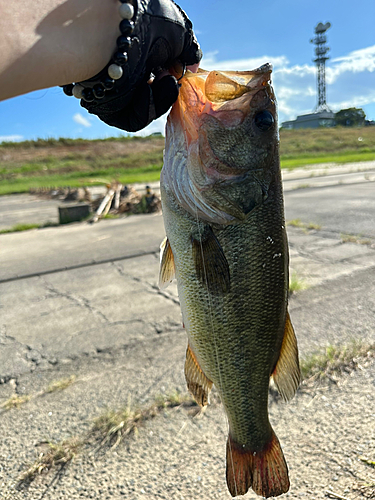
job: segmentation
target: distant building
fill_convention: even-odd
[[[295,120],[283,122],[281,127],[288,129],[312,128],[325,127],[335,127],[335,114],[331,111],[326,102],[325,62],[329,59],[327,54],[330,48],[326,46],[327,37],[325,33],[332,25],[328,22],[324,24],[320,22],[315,28],[315,38],[310,41],[315,44],[315,57],[314,61],[317,67],[317,79],[318,101],[314,113],[298,116]]]
[[[288,129],[314,128],[323,127],[335,127],[335,113],[327,110],[323,110],[323,111],[297,116],[296,120],[288,121],[282,123],[282,127]]]

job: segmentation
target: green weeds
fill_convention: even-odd
[[[364,358],[375,357],[375,344],[368,344],[358,341],[354,341],[347,345],[341,346],[328,345],[324,352],[311,355],[301,361],[301,371],[303,379],[315,379],[328,378],[343,373],[352,371],[358,367],[359,358]]]

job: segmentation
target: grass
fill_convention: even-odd
[[[341,164],[364,161],[371,161],[375,160],[375,150],[370,152],[357,152],[337,153],[328,155],[324,154],[321,155],[317,154],[314,156],[306,156],[302,155],[294,158],[286,158],[281,157],[281,168],[292,170],[301,167],[315,164],[330,163],[337,163]]]
[[[60,468],[60,469],[68,465],[75,457],[85,443],[77,438],[72,438],[59,443],[55,443],[49,442],[43,443],[43,450],[38,454],[37,458],[32,465],[31,465],[19,476],[17,488],[19,488],[25,485],[29,485],[37,476],[48,472],[53,469]]]
[[[301,219],[294,219],[292,220],[286,221],[286,225],[289,226],[300,228],[307,230],[319,230],[321,229],[321,225],[315,223],[309,222],[311,223],[305,223],[300,220]]]
[[[32,397],[31,395],[23,395],[21,396],[16,394],[10,397],[10,398],[0,405],[0,409],[1,408],[5,410],[10,410],[15,408],[19,408],[25,403],[29,401]]]
[[[154,402],[143,408],[132,406],[130,400],[127,406],[118,410],[109,409],[99,417],[95,419],[92,433],[100,438],[102,444],[107,444],[114,448],[119,444],[124,437],[138,433],[138,429],[147,421],[153,419],[165,409],[177,407],[182,405],[193,406],[197,406],[189,394],[176,391],[166,395],[160,395],[156,396]]]
[[[0,230],[0,234],[4,234],[25,231],[33,229],[38,229],[48,227],[58,226],[60,224],[51,222],[46,222],[48,223],[40,224],[34,224],[20,223],[13,226],[11,228],[5,229]]]
[[[136,435],[141,427],[167,409],[181,407],[198,409],[197,405],[190,395],[176,390],[168,394],[162,394],[156,395],[153,401],[148,405],[143,407],[132,405],[130,400],[126,406],[117,410],[108,409],[101,415],[94,420],[91,430],[81,438],[73,437],[58,443],[47,441],[42,444],[44,448],[38,455],[34,463],[29,466],[19,477],[17,487],[28,486],[38,475],[67,466],[83,448],[91,443],[93,437],[95,442],[99,442],[99,447],[106,445],[114,448],[119,445],[122,440],[132,435]],[[301,361],[301,371],[303,379],[328,378],[335,374],[340,374],[354,370],[360,366],[359,362],[363,358],[375,357],[375,345],[358,342],[354,342],[345,346],[327,346],[324,352],[313,354]],[[367,465],[373,467],[373,462],[366,459]]]
[[[362,456],[360,456],[359,459],[364,463],[369,466],[373,468],[375,468],[375,460],[368,459]]]
[[[358,362],[359,358],[368,357],[375,357],[375,344],[367,344],[360,341],[354,341],[349,344],[342,346],[328,345],[323,352],[313,354],[301,361],[301,371],[303,379],[314,379],[329,378],[335,375],[354,370],[358,367]]]
[[[296,272],[294,271],[290,277],[289,286],[289,294],[292,295],[292,294],[297,292],[308,288],[308,286],[305,280],[299,278]]]
[[[76,377],[75,375],[71,375],[70,377],[54,381],[49,384],[45,392],[48,393],[58,392],[64,390],[71,385],[76,381]]]
[[[108,170],[98,169],[93,169],[85,172],[79,169],[78,165],[75,171],[73,166],[72,171],[68,172],[54,173],[50,175],[35,175],[35,171],[30,175],[15,174],[13,177],[6,179],[0,175],[0,195],[15,193],[20,193],[47,187],[52,187],[54,188],[67,186],[72,187],[78,187],[90,185],[100,185],[104,183],[97,178],[102,175],[114,179],[123,184],[128,184],[140,182],[151,182],[159,179],[162,166],[161,162],[155,164],[150,164],[136,168],[109,168]]]
[[[47,387],[47,388],[31,395],[24,395],[20,396],[16,394],[12,396],[7,400],[0,405],[0,409],[4,411],[8,411],[13,409],[17,409],[24,404],[28,402],[32,399],[45,396],[46,394],[63,391],[71,385],[76,381],[76,375],[71,375],[71,376],[60,380],[52,381]]]
[[[148,421],[154,418],[166,409],[180,407],[197,407],[196,403],[188,393],[176,391],[170,393],[156,395],[152,403],[142,408],[133,405],[129,402],[125,407],[118,410],[109,409],[93,421],[92,429],[82,438],[75,437],[56,443],[48,441],[42,443],[43,449],[38,455],[35,461],[19,476],[17,487],[28,486],[38,475],[67,466],[82,449],[86,445],[90,443],[93,437],[95,442],[99,441],[99,446],[109,445],[114,449],[125,437],[138,434],[138,429]],[[65,384],[60,381],[59,387]]]
[[[359,235],[353,235],[341,233],[340,236],[342,242],[345,243],[355,243],[365,245],[371,244],[371,240],[369,239],[364,239]]]
[[[0,194],[18,193],[40,188],[51,187],[94,185],[103,183],[97,178],[102,176],[128,184],[138,182],[150,182],[159,179],[163,158],[164,139],[160,137],[139,138],[135,137],[120,137],[92,141],[80,139],[51,139],[0,144]],[[375,160],[375,127],[322,129],[280,130],[281,167],[289,169],[319,163],[340,163]]]

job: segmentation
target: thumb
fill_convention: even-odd
[[[151,85],[155,110],[155,118],[159,117],[168,111],[168,110],[178,98],[179,92],[180,87],[175,77],[171,75],[167,75],[155,81]]]

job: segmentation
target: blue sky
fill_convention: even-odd
[[[332,27],[327,33],[331,59],[327,62],[327,102],[334,111],[351,106],[363,107],[369,119],[375,120],[375,38],[374,34],[375,0],[360,0],[356,2],[345,0],[270,0],[262,3],[251,0],[224,1],[220,0],[181,0],[181,4],[192,20],[204,54],[201,66],[206,69],[249,70],[270,60],[274,66],[273,81],[279,105],[279,122],[294,118],[299,114],[311,112],[316,105],[316,80],[313,59],[313,45],[308,41],[312,38],[314,26],[319,22],[331,21]],[[76,99],[65,96],[60,88],[51,88],[0,102],[0,140],[19,140],[54,137],[73,137],[96,138],[120,135],[124,133],[103,123],[80,106]],[[164,130],[165,117],[151,124],[142,134]]]

